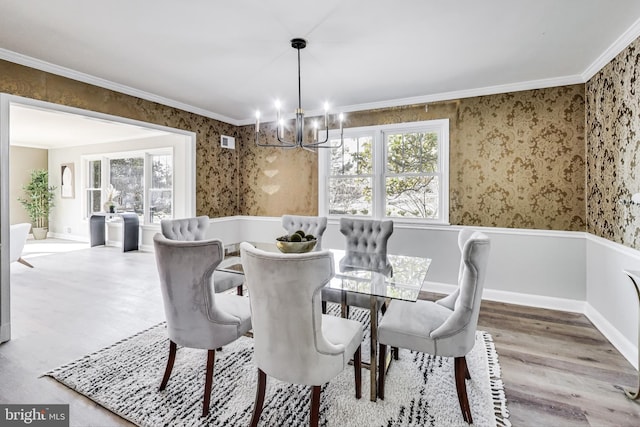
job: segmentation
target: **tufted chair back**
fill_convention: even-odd
[[[340,218],[340,232],[346,237],[346,256],[340,260],[339,266],[341,271],[348,271],[354,269],[365,269],[378,271],[388,274],[392,274],[392,266],[388,263],[387,254],[387,242],[393,231],[393,224],[391,220],[384,221],[347,218]],[[349,316],[349,306],[354,306],[366,308],[370,306],[370,296],[363,294],[351,293],[346,295],[346,308],[342,311],[345,317]],[[322,290],[323,305],[326,312],[326,302],[338,303],[342,304],[344,300],[342,291],[338,289],[326,288]],[[385,298],[378,298],[378,303],[381,308]]]
[[[182,241],[201,241],[206,239],[206,235],[209,224],[209,216],[199,216],[191,218],[161,220],[161,231],[163,236],[169,240]],[[222,271],[215,271],[213,277],[216,292],[223,292],[237,287],[237,294],[242,295],[242,288],[244,281],[243,275]]]
[[[161,230],[163,235],[170,240],[187,241],[197,241],[206,239],[206,234],[209,224],[209,216],[199,216],[193,218],[173,219],[161,220]]]
[[[380,272],[384,274],[388,274],[392,271],[392,267],[387,258],[388,257],[382,257],[374,253],[354,252],[346,252],[344,257],[339,261],[340,271],[342,272],[356,270],[364,270]]]
[[[298,230],[302,230],[307,234],[311,234],[317,238],[317,242],[315,247],[315,251],[319,251],[322,250],[322,237],[327,225],[327,217],[304,216],[284,215],[282,217],[282,227],[290,234]]]
[[[345,218],[340,218],[340,232],[346,237],[346,251],[349,252],[377,254],[381,259],[386,259],[387,253],[387,243],[389,238],[393,232],[393,223],[390,219],[385,221]]]

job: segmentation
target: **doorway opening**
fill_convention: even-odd
[[[22,187],[28,182],[31,170],[44,169],[48,171],[49,185],[54,187],[54,205],[48,221],[48,237],[87,243],[90,239],[88,217],[94,212],[102,211],[109,186],[122,195],[118,201],[122,210],[134,211],[140,215],[142,248],[151,244],[153,234],[157,231],[160,218],[195,216],[195,133],[154,124],[7,94],[0,94],[0,240],[2,244],[0,254],[0,342],[10,339],[10,296],[9,225],[31,221],[17,197],[24,197]],[[126,169],[132,161],[137,168]]]

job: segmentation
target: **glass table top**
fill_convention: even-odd
[[[384,259],[371,254],[355,252],[346,253],[342,250],[328,249],[334,257],[335,275],[326,286],[331,288],[350,292],[410,301],[416,301],[426,277],[431,262],[429,258],[390,254]],[[225,246],[225,258],[218,267],[217,270],[243,274],[238,243]],[[271,252],[279,252],[274,243],[250,243],[259,249]]]

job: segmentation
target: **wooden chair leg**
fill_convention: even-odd
[[[457,393],[460,406],[464,420],[469,424],[473,424],[473,422],[467,395],[465,379],[466,371],[466,361],[464,356],[460,357],[456,357],[454,361],[454,365],[456,385]]]
[[[320,404],[321,386],[313,386],[312,389],[311,398],[310,421],[310,427],[318,427],[319,423],[319,412]]]
[[[322,301],[321,304],[322,310],[322,314],[326,314],[327,310],[327,303],[326,301]]]
[[[237,295],[239,296],[243,296],[243,285],[239,285],[237,288]]]
[[[205,379],[205,385],[203,407],[202,417],[206,417],[208,415],[209,411],[210,400],[211,394],[213,375],[215,356],[215,350],[211,349],[208,352]]]
[[[378,355],[379,353],[378,368],[378,397],[382,400],[384,400],[384,389],[386,369],[386,352],[387,346],[379,343],[379,348]]]
[[[170,341],[169,351],[169,355],[166,366],[164,376],[160,385],[159,390],[160,391],[164,390],[167,384],[171,374],[174,365],[177,349],[177,344],[172,341]]]
[[[394,360],[399,360],[399,348],[397,347],[392,347],[391,349]]]
[[[252,418],[250,424],[251,427],[257,427],[261,414],[263,407],[264,400],[266,387],[267,377],[265,373],[262,370],[258,369],[258,380],[256,392],[256,396],[254,406]]]
[[[349,318],[349,306],[345,303],[347,302],[342,302],[341,305],[341,317],[344,318]]]
[[[17,259],[17,261],[22,264],[30,268],[34,268],[35,267],[21,257]]]
[[[359,346],[354,354],[354,375],[355,383],[356,399],[361,399],[361,371],[362,367],[361,360],[361,346]]]

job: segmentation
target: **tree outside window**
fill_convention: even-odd
[[[141,216],[144,211],[144,157],[132,157],[130,158],[124,158],[110,159],[109,165],[110,182],[119,193],[115,201],[119,210],[136,213]]]
[[[173,217],[173,155],[168,148],[146,152],[135,152],[99,155],[99,159],[91,158],[86,160],[85,178],[86,212],[87,217],[97,212],[105,211],[104,203],[108,185],[112,186],[117,194],[113,200],[117,212],[135,212],[140,217],[141,223],[157,223],[164,219]]]
[[[159,222],[163,219],[168,218],[172,218],[173,184],[173,170],[172,155],[161,154],[163,155],[154,155],[150,156],[151,160],[151,185],[149,190],[151,222]]]
[[[332,148],[324,159],[325,163],[319,172],[326,175],[326,188],[320,188],[325,201],[321,205],[329,215],[352,215],[385,218],[404,218],[410,220],[423,220],[444,223],[448,220],[448,119],[435,121],[354,129],[351,136],[346,128],[343,147]],[[336,145],[340,141],[333,139],[332,144]]]
[[[329,214],[334,215],[346,215],[344,214],[371,216],[373,211],[371,194],[372,184],[372,154],[371,147],[373,139],[370,135],[350,138],[345,138],[342,147],[331,149],[331,160],[330,167],[331,171],[330,182],[330,191]],[[338,141],[331,141],[334,145]]]
[[[92,160],[88,162],[88,180],[86,188],[86,204],[87,214],[89,215],[95,212],[100,212],[102,209],[102,203],[101,198],[102,192],[101,181],[101,173],[102,169],[100,160]]]
[[[386,153],[385,188],[385,215],[389,217],[438,218],[438,180],[436,174],[438,170],[438,133],[410,132],[408,133],[385,134]]]

